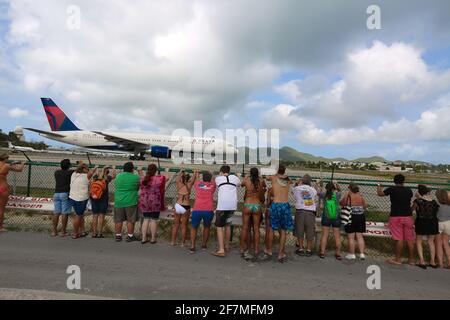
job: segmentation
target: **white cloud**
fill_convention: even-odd
[[[385,121],[378,127],[374,129],[370,127],[324,129],[320,128],[312,121],[308,119],[300,117],[295,113],[296,107],[289,105],[278,105],[273,108],[264,114],[264,118],[265,124],[274,128],[278,128],[287,132],[294,132],[299,140],[304,143],[314,145],[337,145],[352,144],[371,141],[395,142],[416,141],[450,141],[450,105],[440,106],[423,112],[418,120],[412,121],[403,118],[397,121]]]
[[[450,70],[442,71],[433,70],[428,67],[421,57],[422,52],[414,46],[398,42],[389,46],[376,40],[371,47],[355,50],[349,53],[347,61],[341,74],[341,79],[330,83],[324,76],[314,75],[302,80],[293,80],[275,88],[275,91],[281,94],[298,107],[297,112],[300,116],[315,119],[319,119],[334,127],[355,127],[368,125],[375,120],[398,118],[413,105],[429,101],[436,98],[450,90]]]
[[[319,3],[289,0],[281,1],[234,0],[217,2],[176,0],[170,2],[159,0],[149,1],[101,0],[93,2],[86,0],[63,1],[51,0],[32,1],[28,0],[10,1],[10,26],[7,45],[13,54],[13,65],[18,67],[15,75],[31,94],[39,95],[43,92],[63,98],[68,108],[89,112],[94,109],[117,113],[126,118],[132,108],[144,108],[147,112],[143,120],[160,127],[178,127],[200,118],[211,125],[223,125],[223,119],[233,120],[227,113],[239,118],[239,112],[252,94],[268,88],[281,71],[293,69],[326,70],[340,62],[353,44],[364,42],[375,33],[368,32],[361,20],[370,1],[354,1],[344,7],[330,0]],[[408,11],[396,4],[386,3],[383,8],[393,14],[384,18],[383,25],[389,32],[380,31],[376,35],[385,38],[408,35],[413,31],[419,41],[429,41],[428,33],[448,40],[448,34],[444,32],[449,5],[446,1],[430,7],[418,1],[408,1]],[[68,4],[75,4],[81,8],[81,30],[66,29]],[[429,24],[414,17],[424,13],[440,23]],[[95,127],[103,124],[91,123]]]
[[[27,116],[28,116],[29,112],[26,110],[19,108],[15,107],[17,108],[10,109],[8,112],[8,115],[12,118],[21,118]]]
[[[425,155],[427,151],[427,148],[423,146],[417,146],[409,144],[403,144],[395,148],[395,152],[396,154],[401,156],[402,158],[415,159],[419,158]]]

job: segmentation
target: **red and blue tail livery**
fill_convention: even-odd
[[[53,101],[52,99],[48,98],[41,98],[41,99],[48,121],[52,131],[78,131],[80,130],[66,115]]]

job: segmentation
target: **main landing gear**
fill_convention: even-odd
[[[128,158],[131,160],[143,161],[147,158],[145,158],[145,153],[143,152],[139,153],[136,153]]]

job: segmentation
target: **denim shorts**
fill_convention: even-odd
[[[83,216],[86,210],[88,200],[80,201],[76,201],[72,199],[70,199],[71,205],[72,205],[77,216]]]
[[[336,219],[329,219],[327,216],[323,215],[322,214],[321,224],[323,227],[327,227],[340,228],[341,226],[341,222],[340,217]]]
[[[212,211],[199,211],[194,210],[192,213],[191,223],[193,228],[196,229],[198,228],[202,220],[203,220],[203,224],[205,228],[209,228],[211,225],[212,221],[214,217],[214,212]]]
[[[71,203],[69,200],[69,193],[55,193],[53,198],[54,204],[54,214],[70,214],[71,212]]]

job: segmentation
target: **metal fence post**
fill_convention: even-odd
[[[31,193],[31,180],[32,168],[32,164],[33,163],[29,162],[28,168],[28,172],[27,189],[27,197],[30,197]]]

